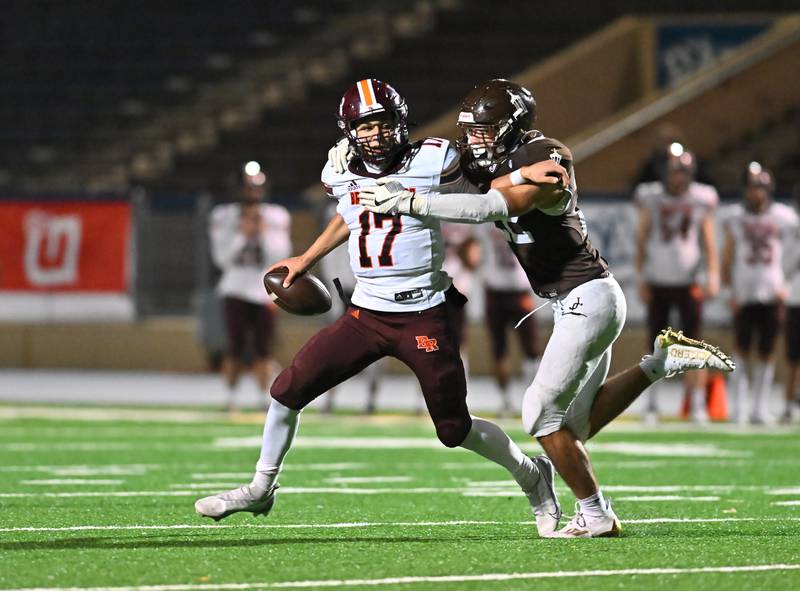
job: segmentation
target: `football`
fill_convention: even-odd
[[[265,274],[263,279],[265,288],[272,299],[280,308],[293,314],[307,316],[321,314],[330,310],[332,304],[331,295],[321,280],[309,273],[305,273],[297,277],[289,288],[283,287],[283,282],[288,272],[287,267],[281,267]]]

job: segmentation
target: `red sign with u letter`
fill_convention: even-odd
[[[131,206],[124,202],[42,202],[0,201],[0,291],[51,292],[90,292],[123,293],[128,291],[131,228]]]

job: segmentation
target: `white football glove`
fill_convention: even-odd
[[[359,202],[362,206],[371,211],[376,213],[392,215],[420,213],[414,211],[415,194],[407,190],[397,181],[388,181],[379,178],[375,186],[360,188],[358,192]]]
[[[344,137],[339,140],[328,152],[328,161],[337,174],[343,174],[348,168],[349,161],[355,156],[355,151],[349,142],[348,138]]]

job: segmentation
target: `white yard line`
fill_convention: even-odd
[[[409,482],[413,480],[413,478],[409,476],[366,476],[364,477],[334,477],[325,479],[325,482],[333,484],[361,484],[378,483]]]
[[[614,499],[618,501],[635,502],[670,502],[674,501],[699,502],[705,502],[720,501],[720,496],[698,496],[666,495],[642,495],[640,496],[627,496],[617,497]]]
[[[208,523],[186,524],[150,525],[84,525],[53,527],[22,527],[0,528],[1,533],[27,532],[113,531],[146,530],[262,529],[343,529],[389,527],[441,527],[495,525],[510,526],[535,526],[535,521],[490,521],[455,520],[453,521],[391,522],[346,522],[340,523],[252,524],[248,523],[234,524],[212,524]],[[623,520],[623,524],[680,524],[758,522],[800,522],[800,517],[759,518],[739,517],[726,517],[722,518],[656,518]]]
[[[785,487],[783,488],[771,488],[766,491],[766,494],[773,495],[800,495],[800,487]]]
[[[780,506],[800,506],[800,500],[788,500],[790,501],[786,501],[772,502],[771,505]]]
[[[645,568],[565,571],[546,571],[522,573],[491,573],[476,575],[413,576],[372,579],[310,580],[294,581],[233,583],[173,584],[106,587],[61,587],[4,589],[0,591],[209,591],[213,590],[228,591],[243,591],[252,589],[374,586],[431,583],[485,582],[561,578],[608,577],[661,575],[724,574],[784,571],[800,570],[800,564],[765,564],[763,565],[733,565],[698,567]]]
[[[520,496],[524,493],[514,484],[503,481],[493,481],[490,486],[422,487],[405,488],[397,487],[382,487],[376,488],[340,486],[300,487],[287,486],[280,489],[280,494],[328,494],[351,495],[404,494],[459,494],[471,497],[493,497]],[[23,492],[0,492],[0,498],[15,498],[46,497],[50,498],[103,497],[187,496],[204,492],[214,493],[241,485],[241,482],[227,481],[229,482],[180,483],[169,485],[174,490],[130,491],[107,491]],[[703,491],[729,493],[736,487],[714,489],[698,487],[694,489],[680,486],[658,487],[643,487],[619,485],[606,487],[608,491],[653,493],[674,492],[696,492]],[[696,495],[645,494],[639,495],[616,497],[618,501],[715,501],[721,498],[716,495]],[[366,476],[364,482],[381,482]],[[740,488],[750,490],[747,486]]]
[[[29,480],[20,480],[20,484],[47,486],[64,485],[86,485],[113,486],[122,484],[126,481],[115,479],[33,479]]]
[[[693,444],[689,443],[651,444],[640,442],[615,442],[613,443],[589,443],[589,449],[593,452],[640,456],[695,457],[749,457],[752,452],[745,450],[725,450],[714,444]],[[376,437],[322,437],[300,436],[295,439],[293,448],[327,449],[447,449],[434,437],[406,437],[402,438]],[[257,448],[262,444],[262,437],[221,437],[213,440],[214,447],[226,449]],[[519,447],[528,451],[538,451],[539,447],[533,443],[524,443]]]

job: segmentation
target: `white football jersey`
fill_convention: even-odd
[[[398,312],[424,310],[443,303],[445,299],[444,292],[451,286],[451,279],[442,269],[445,250],[439,221],[435,219],[420,219],[409,216],[389,216],[369,212],[359,204],[358,188],[375,185],[375,178],[399,181],[404,187],[421,194],[464,191],[458,153],[445,139],[428,138],[415,144],[399,169],[385,173],[365,169],[359,174],[348,170],[338,175],[327,162],[322,172],[322,181],[329,196],[338,201],[337,210],[351,230],[348,245],[351,268],[356,279],[356,285],[352,299],[353,304],[372,310]]]
[[[792,208],[780,203],[771,203],[763,213],[751,213],[740,204],[733,206],[724,223],[725,228],[732,238],[735,246],[733,266],[733,295],[740,303],[770,303],[776,301],[785,288],[785,279],[782,261],[785,242],[794,238],[798,222],[798,216]]]
[[[786,303],[791,306],[800,306],[800,225],[789,236],[786,242],[786,250],[784,255],[783,268],[789,284],[789,291]]]
[[[530,283],[514,252],[508,247],[507,234],[492,224],[483,224],[476,226],[475,233],[480,245],[480,273],[485,286],[490,289],[500,291],[520,291],[531,292]]]
[[[271,301],[263,285],[263,274],[270,265],[291,255],[290,225],[291,221],[289,212],[284,207],[273,204],[261,204],[259,208],[264,225],[264,231],[256,240],[249,240],[239,231],[240,215],[240,207],[238,203],[218,205],[212,209],[209,218],[209,234],[212,260],[223,271],[216,291],[223,297],[234,297],[258,304],[266,304]]]
[[[647,241],[644,273],[646,281],[657,285],[672,286],[689,285],[696,282],[702,256],[700,245],[700,229],[704,220],[713,213],[720,201],[715,187],[693,181],[684,195],[674,196],[668,194],[662,182],[641,183],[635,190],[634,197],[637,204],[649,211],[651,220],[651,231]]]
[[[472,238],[476,225],[442,222],[441,227],[445,243],[445,259],[443,265],[444,271],[450,276],[455,287],[463,294],[468,296],[471,290],[473,282],[473,271],[466,266],[459,255],[459,251],[464,243]]]

